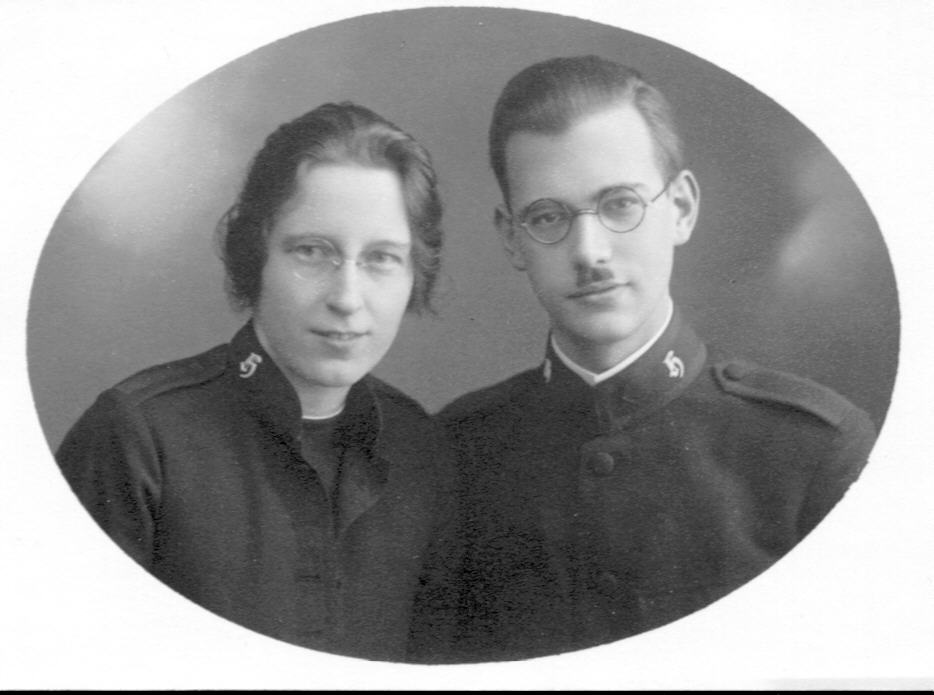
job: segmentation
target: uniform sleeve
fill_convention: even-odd
[[[818,524],[843,497],[849,487],[859,476],[868,460],[869,454],[876,437],[876,430],[868,415],[853,405],[850,410],[839,424],[833,457],[823,465],[817,468],[808,486],[804,501],[798,519],[798,527],[799,537],[804,537]]]
[[[154,529],[159,501],[160,471],[157,454],[150,431],[139,409],[128,402],[126,396],[113,389],[102,394],[69,431],[56,454],[58,463],[75,494],[102,529],[127,553],[146,568],[151,569],[154,547]]]
[[[419,587],[415,599],[408,651],[408,660],[420,663],[448,663],[459,660],[456,653],[457,623],[461,613],[461,581],[464,546],[463,540],[460,535],[462,506],[458,498],[458,490],[453,486],[454,476],[453,470],[446,488],[440,496],[431,540],[419,582]]]

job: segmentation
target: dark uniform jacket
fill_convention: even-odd
[[[300,405],[294,390],[258,342],[249,323],[230,342],[194,357],[147,369],[103,393],[67,435],[56,456],[70,484],[97,522],[129,555],[178,592],[222,616],[257,631],[299,645],[368,658],[395,660],[421,658],[420,649],[434,650],[439,614],[452,606],[441,604],[449,582],[442,562],[456,555],[446,544],[454,524],[451,455],[441,433],[416,403],[381,381],[368,376],[352,388],[332,439],[343,465],[333,507],[311,464],[302,457]],[[409,643],[416,594],[439,613],[428,613],[415,629],[417,641]]]
[[[711,354],[676,312],[668,328],[648,352],[616,376],[591,388],[550,352],[543,366],[453,402],[440,415],[457,445],[463,470],[468,550],[464,579],[468,588],[460,657],[467,660],[512,659],[560,652],[604,643],[656,627],[699,609],[753,578],[791,549],[821,520],[860,473],[875,437],[869,416],[839,395],[811,381]]]

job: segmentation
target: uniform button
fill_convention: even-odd
[[[607,452],[596,452],[591,454],[588,460],[588,464],[591,470],[595,475],[604,476],[610,475],[613,471],[616,465],[613,456]]]
[[[739,381],[749,372],[746,366],[735,362],[731,362],[724,368],[723,373],[726,378],[733,381]]]
[[[619,578],[612,572],[604,570],[598,573],[596,577],[596,585],[598,590],[605,595],[611,595],[615,593],[619,586]]]

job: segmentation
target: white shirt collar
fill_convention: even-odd
[[[332,419],[342,414],[345,404],[341,404],[341,406],[331,413],[323,415],[308,415],[303,413],[302,420],[309,421],[322,421]]]
[[[660,329],[644,345],[617,364],[604,372],[598,373],[593,372],[577,364],[560,349],[552,334],[551,339],[551,346],[555,353],[567,368],[579,376],[589,385],[594,386],[618,374],[641,357],[655,344],[665,331],[670,323],[673,315],[673,303],[669,297],[667,316]]]

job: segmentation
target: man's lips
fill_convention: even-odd
[[[599,283],[595,283],[581,287],[568,295],[568,299],[577,299],[608,294],[625,286],[627,283],[613,282],[603,282]]]

